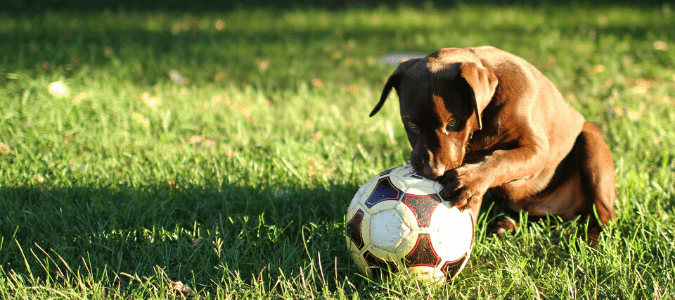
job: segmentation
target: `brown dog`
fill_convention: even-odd
[[[579,215],[590,217],[589,239],[596,240],[602,225],[616,217],[613,207],[616,193],[612,158],[599,129],[568,104],[554,85],[533,66],[517,56],[492,47],[462,49],[452,48],[442,49],[426,57],[404,61],[388,79],[379,101],[371,113],[371,117],[379,111],[392,88],[396,88],[400,101],[400,112],[412,150],[410,163],[418,173],[445,184],[441,195],[461,209],[471,209],[476,222],[484,194],[489,190],[496,200],[514,211],[525,210],[531,216],[557,215],[567,221]],[[513,229],[515,224],[503,219],[490,230],[501,234],[506,229]]]

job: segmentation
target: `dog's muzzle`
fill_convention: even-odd
[[[443,176],[446,170],[446,166],[436,160],[434,155],[432,151],[425,149],[425,151],[420,151],[421,153],[416,153],[414,150],[411,156],[411,164],[418,174],[433,180],[439,178]]]

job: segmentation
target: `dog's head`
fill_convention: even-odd
[[[467,144],[474,131],[482,129],[481,113],[489,103],[494,94],[497,84],[497,78],[495,74],[484,67],[475,55],[467,50],[450,48],[440,50],[424,58],[410,60],[403,62],[389,78],[385,85],[380,99],[370,115],[371,117],[380,110],[392,88],[395,88],[400,100],[400,113],[410,143],[412,147],[411,164],[418,173],[432,179],[440,177],[446,172],[460,166],[464,158]]]

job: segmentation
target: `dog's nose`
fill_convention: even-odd
[[[445,172],[445,168],[433,168],[429,166],[425,166],[423,169],[423,175],[428,178],[433,179],[435,179],[441,177]]]

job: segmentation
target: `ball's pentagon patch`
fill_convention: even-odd
[[[367,208],[371,208],[375,205],[383,201],[390,200],[398,200],[402,193],[402,191],[394,186],[391,182],[389,178],[383,178],[378,181],[376,186],[373,190],[368,198],[364,203]]]
[[[346,234],[360,251],[364,245],[361,230],[364,213],[360,208],[354,216],[353,216],[351,220],[347,222],[346,227]]]
[[[436,252],[433,247],[431,243],[430,235],[426,233],[421,233],[418,238],[417,242],[413,249],[405,256],[405,263],[407,267],[422,266],[432,267],[433,268],[437,266],[441,259]]]
[[[436,208],[441,202],[440,198],[434,194],[426,195],[422,195],[406,194],[404,201],[405,205],[408,206],[415,215],[416,216],[419,227],[428,227],[430,223],[432,214]]]

